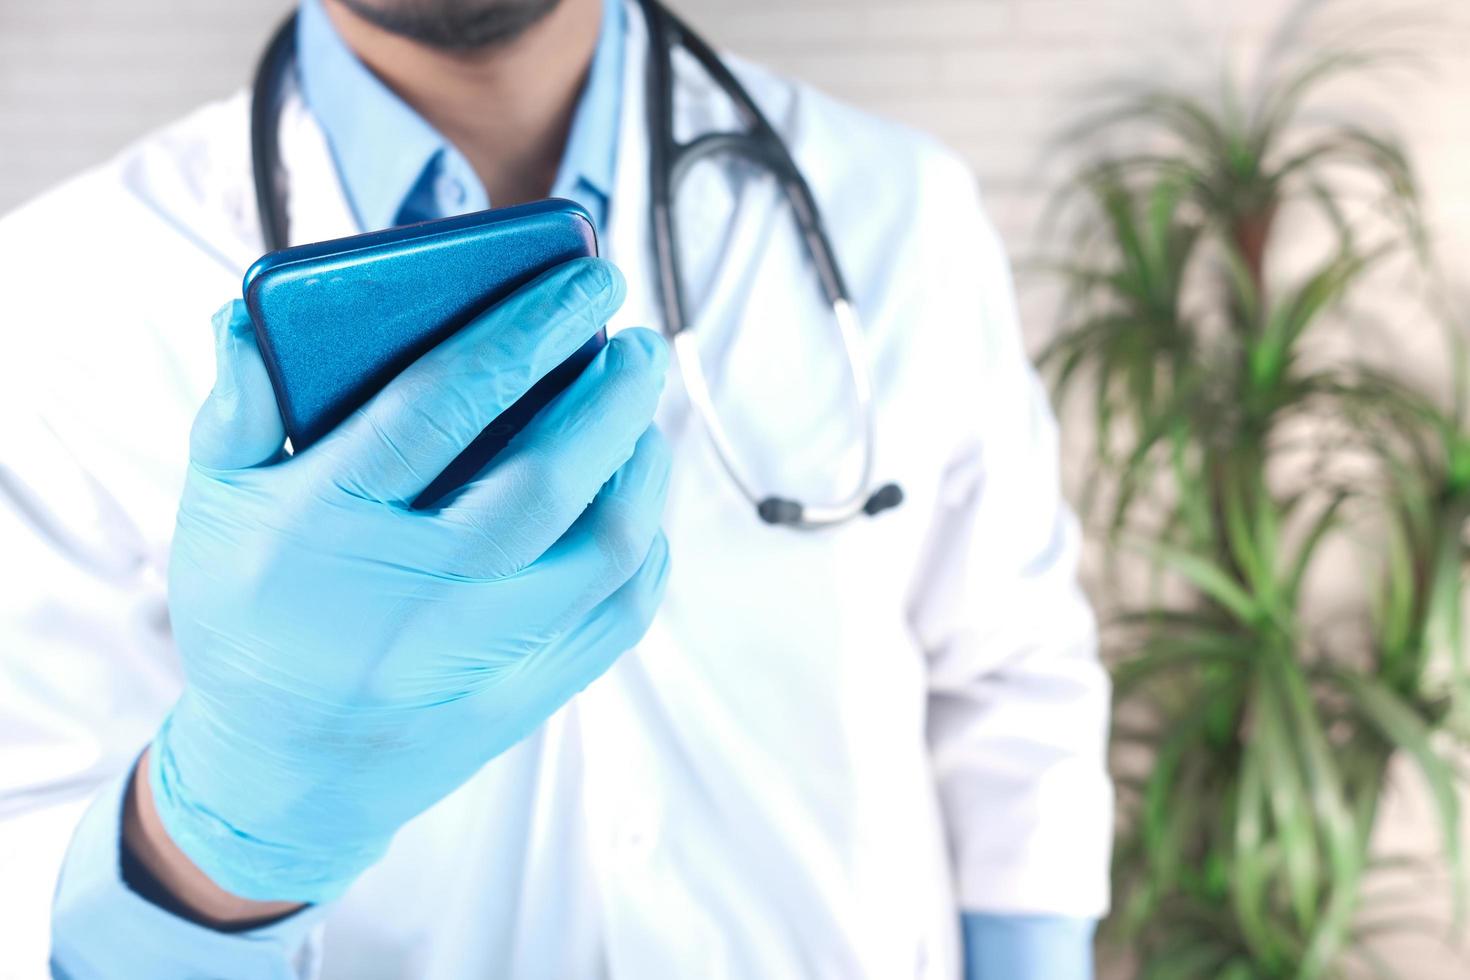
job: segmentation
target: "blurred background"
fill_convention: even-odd
[[[673,0],[672,5],[715,41],[869,109],[934,133],[968,158],[1019,271],[1028,345],[1074,397],[1061,398],[1068,482],[1092,532],[1086,582],[1108,620],[1107,647],[1123,693],[1115,742],[1121,799],[1117,911],[1104,933],[1104,976],[1396,975],[1429,980],[1467,976],[1470,960],[1453,927],[1467,732],[1463,660],[1464,524],[1470,492],[1463,340],[1470,312],[1470,1],[1328,0]],[[262,42],[288,5],[280,0],[0,0],[0,213],[109,155],[148,129],[244,86]],[[1206,703],[1220,708],[1194,735],[1189,720]]]

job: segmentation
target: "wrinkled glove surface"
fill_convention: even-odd
[[[642,637],[662,594],[669,557],[659,522],[669,471],[669,452],[651,422],[668,362],[664,341],[651,331],[632,328],[612,338],[578,380],[542,411],[476,479],[431,510],[414,510],[409,504],[490,421],[591,336],[622,302],[623,280],[608,262],[587,258],[548,273],[422,357],[335,430],[296,456],[286,455],[279,412],[242,303],[232,303],[216,315],[218,381],[196,420],[169,570],[169,608],[187,687],[153,742],[149,781],[162,822],[181,849],[220,886],[247,899],[311,901],[331,900],[383,853],[395,831],[534,729]]]

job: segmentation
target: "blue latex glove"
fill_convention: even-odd
[[[1093,980],[1093,939],[1096,923],[1092,919],[1044,915],[1007,915],[967,912],[962,917],[965,958],[964,980]]]
[[[284,433],[264,368],[238,302],[217,314],[218,381],[195,423],[170,566],[168,602],[187,687],[153,742],[149,782],[164,826],[177,845],[220,887],[248,899],[313,902],[331,899],[381,856],[395,831],[535,728],[642,636],[662,595],[668,558],[659,520],[669,472],[669,451],[650,423],[666,375],[667,347],[651,330],[626,330],[612,339],[577,381],[539,414],[475,481],[431,511],[413,511],[408,504],[492,419],[593,334],[622,301],[623,280],[609,263],[590,259],[570,263],[531,284],[421,358],[333,432],[293,458],[282,455]]]

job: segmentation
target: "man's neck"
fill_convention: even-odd
[[[337,32],[366,66],[460,150],[475,170],[496,206],[511,205],[549,195],[565,146],[577,100],[590,67],[600,27],[601,0],[565,0],[511,43],[476,51],[443,51],[394,34],[360,17],[336,0],[326,0],[325,7]]]

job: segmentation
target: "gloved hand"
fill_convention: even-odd
[[[1093,980],[1093,935],[1097,924],[1092,919],[1060,915],[963,912],[962,917],[962,934],[964,945],[964,980]]]
[[[215,884],[246,899],[314,902],[332,899],[383,853],[395,831],[534,729],[641,637],[661,596],[669,557],[659,523],[670,457],[651,421],[668,363],[665,343],[650,330],[628,330],[612,338],[579,379],[539,414],[475,481],[428,512],[408,504],[494,417],[595,332],[622,301],[623,281],[611,264],[588,258],[550,272],[425,355],[334,431],[294,457],[284,456],[281,420],[241,303],[217,313],[218,380],[194,425],[169,574],[169,607],[187,687],[153,742],[149,786],[168,835]]]

